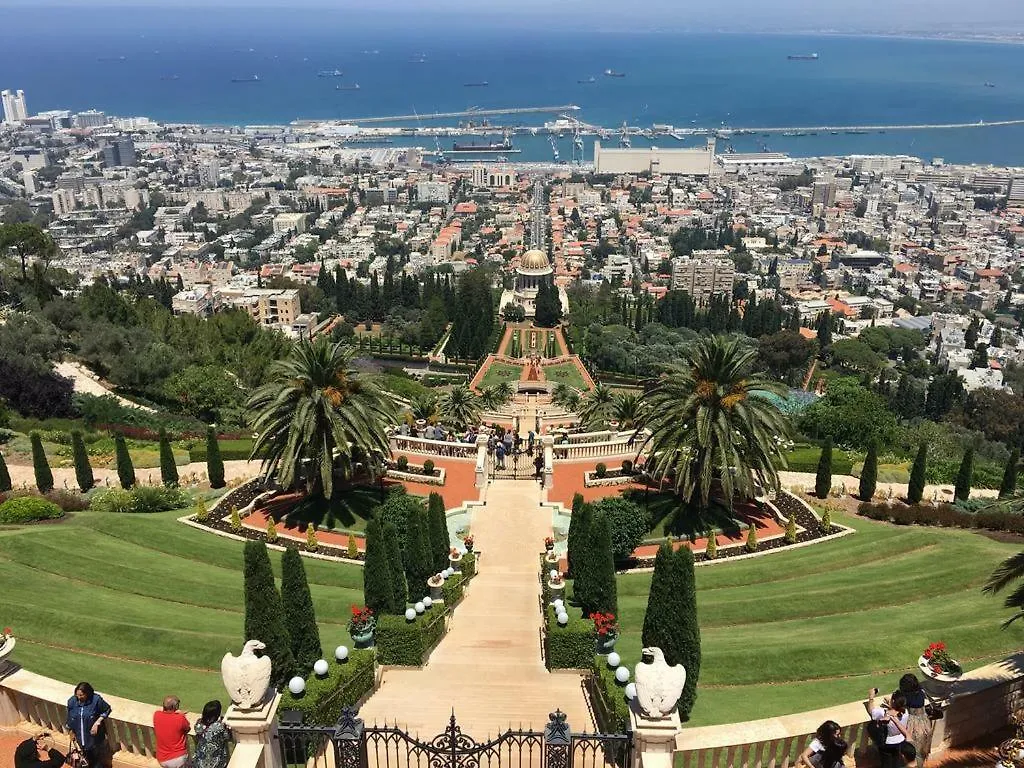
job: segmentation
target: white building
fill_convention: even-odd
[[[95,110],[88,110],[74,115],[73,120],[74,127],[79,128],[93,128],[107,125],[109,121],[105,113]]]
[[[672,264],[672,290],[685,290],[699,304],[703,304],[710,300],[712,296],[719,294],[731,296],[736,272],[734,262],[726,258],[703,257],[697,258],[681,257],[674,260]]]
[[[198,178],[200,186],[213,188],[217,187],[220,176],[220,165],[216,157],[200,161],[198,168]]]
[[[28,116],[24,91],[20,89],[16,91],[6,90],[0,92],[0,102],[2,102],[4,117],[4,121],[8,124],[20,124],[27,120]]]
[[[715,155],[715,139],[709,139],[706,148],[662,149],[655,147],[633,149],[629,148],[602,148],[600,141],[594,141],[594,163],[595,173],[602,174],[643,173],[706,177],[712,175]]]
[[[273,220],[273,233],[282,233],[293,232],[296,234],[301,234],[306,231],[306,226],[307,214],[303,213],[283,213],[275,216]]]
[[[450,199],[450,189],[447,182],[439,181],[419,181],[416,186],[417,192],[417,197],[419,202],[444,203],[448,203]]]
[[[57,217],[62,217],[67,215],[75,209],[76,203],[74,192],[69,189],[63,189],[59,188],[54,191],[51,197],[54,212]]]

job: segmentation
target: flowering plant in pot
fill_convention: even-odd
[[[554,537],[549,536],[544,539],[545,550],[549,551],[553,550],[554,546]]]
[[[0,659],[4,658],[13,651],[16,642],[10,627],[4,627],[0,636]]]
[[[933,642],[922,653],[919,662],[925,672],[933,676],[959,677],[962,673],[962,668],[958,661],[952,658],[943,642]],[[925,663],[928,669],[924,669]]]
[[[597,654],[606,655],[612,651],[619,635],[619,626],[613,613],[610,612],[606,613],[596,612],[590,617],[594,623],[595,629],[597,636]]]
[[[351,617],[348,626],[349,631],[357,648],[365,648],[372,644],[376,621],[373,610],[366,606],[351,605]]]
[[[474,539],[473,535],[468,535],[463,538],[463,542],[467,552],[472,552],[474,547]]]
[[[451,547],[449,554],[449,558],[450,562],[454,563],[458,563],[462,559],[462,554],[456,547]]]

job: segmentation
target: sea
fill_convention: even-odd
[[[30,111],[98,109],[119,116],[147,116],[159,121],[239,125],[410,114],[408,125],[437,125],[430,112],[577,104],[579,119],[614,130],[621,125],[753,129],[765,127],[971,123],[1024,118],[1024,45],[878,37],[616,29],[614,25],[583,27],[526,19],[511,27],[466,15],[457,20],[433,18],[429,12],[389,13],[385,2],[376,11],[308,8],[204,9],[173,7],[0,7],[0,88],[24,89]],[[862,153],[906,154],[951,162],[1024,166],[1024,124],[1015,126],[786,136],[757,133],[719,140],[719,150],[785,152],[797,157]],[[517,137],[521,161],[552,161],[555,152],[547,136]],[[702,146],[704,138],[635,138],[632,146]],[[490,120],[533,127],[558,116],[531,114]],[[562,161],[571,160],[573,139],[568,133],[554,142]],[[584,160],[591,160],[593,137],[585,140]],[[818,60],[789,60],[787,56],[813,53]],[[404,142],[435,148],[432,138]],[[336,70],[343,75],[320,77],[317,73]],[[358,83],[359,90],[337,90]]]

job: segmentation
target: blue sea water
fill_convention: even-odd
[[[145,115],[160,120],[226,124],[285,123],[295,119],[330,119],[496,107],[578,103],[582,120],[607,126],[667,124],[741,127],[969,122],[1024,118],[1024,46],[866,37],[592,31],[524,24],[512,28],[473,22],[470,15],[458,26],[433,20],[428,13],[389,17],[384,3],[378,13],[303,9],[209,10],[154,8],[0,8],[0,28],[7,30],[0,51],[0,87],[25,89],[30,111],[97,108],[118,115]],[[975,129],[781,137],[747,136],[731,139],[736,151],[777,150],[800,156],[862,152],[905,153],[954,161],[1024,165],[1024,126]],[[552,151],[545,140],[523,141],[523,159],[549,159]],[[819,61],[788,61],[787,54],[818,52]],[[552,116],[530,115],[516,119],[521,124],[539,124]],[[318,70],[344,70],[343,78],[318,78]],[[259,75],[259,83],[231,83],[231,79]],[[336,91],[341,83],[360,83],[359,91]],[[571,150],[568,136],[559,144],[563,160]],[[622,79],[601,76],[607,68],[626,74]],[[462,84],[484,80],[490,87],[469,89]],[[683,146],[670,139],[658,138],[660,145]]]

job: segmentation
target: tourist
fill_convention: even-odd
[[[528,433],[527,446],[527,455],[532,456],[533,455],[535,439],[535,433],[531,429]]]
[[[799,757],[798,764],[806,768],[841,768],[848,746],[843,738],[840,726],[835,721],[826,721],[816,730],[815,737]]]
[[[504,443],[499,442],[496,447],[495,452],[496,464],[496,468],[500,470],[505,470],[505,465],[504,461],[506,453]]]
[[[533,462],[535,470],[534,478],[542,479],[544,460],[542,456],[538,453]]]
[[[878,692],[877,687],[870,692],[867,706],[871,719],[886,729],[884,738],[876,738],[876,744],[880,754],[881,768],[903,768],[907,761],[916,757],[915,747],[907,741],[907,727],[909,720],[905,695],[898,691],[893,694],[888,702],[882,700],[880,704],[876,704],[875,698]]]
[[[926,710],[927,696],[916,676],[910,672],[900,678],[899,689],[906,699],[908,717],[907,734],[907,740],[916,748],[916,760],[918,768],[923,768],[924,763],[930,753],[934,724],[928,715]]]
[[[196,745],[195,743],[194,768],[227,768],[229,759],[228,746],[231,740],[231,731],[221,718],[222,708],[220,701],[214,699],[205,705],[201,716],[195,727]]]
[[[187,737],[191,729],[191,725],[185,715],[179,711],[180,701],[176,696],[166,696],[161,710],[154,712],[153,723],[156,740],[156,758],[161,768],[183,768],[188,765],[188,748]]]
[[[60,768],[64,763],[66,758],[62,753],[53,748],[50,732],[42,730],[34,736],[20,743],[15,750],[14,761],[14,768]]]
[[[88,682],[81,682],[74,688],[74,695],[68,700],[66,724],[74,739],[81,749],[90,766],[104,765],[109,766],[112,762],[112,755],[106,744],[105,722],[111,714],[111,707],[94,689]]]
[[[487,445],[487,449],[488,455],[494,456],[497,443],[498,442],[493,432],[488,438]]]

